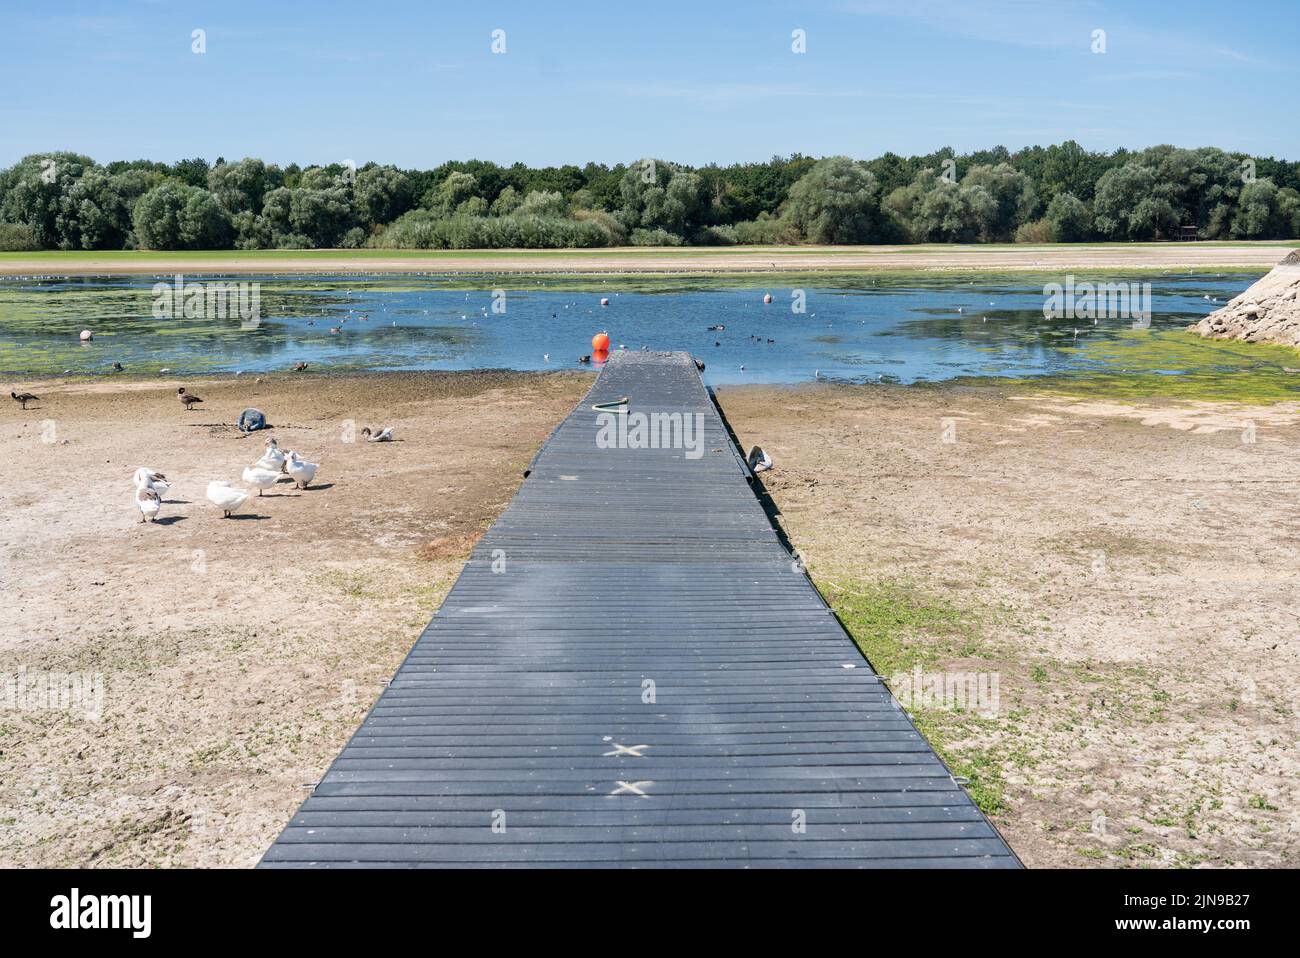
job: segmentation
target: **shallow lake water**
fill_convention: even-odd
[[[314,369],[455,370],[495,367],[524,370],[575,368],[577,357],[591,353],[591,335],[606,329],[614,347],[688,350],[707,364],[706,379],[713,383],[794,383],[818,378],[857,382],[935,382],[967,377],[1022,377],[1117,366],[1115,346],[1180,330],[1246,288],[1257,275],[1158,275],[1120,280],[1151,283],[1150,329],[1135,329],[1132,318],[1045,319],[1043,278],[996,281],[966,277],[914,279],[783,277],[781,286],[733,276],[724,289],[707,279],[686,280],[412,276],[186,277],[185,283],[256,282],[260,301],[258,322],[242,322],[232,307],[230,318],[155,318],[156,282],[175,287],[174,277],[0,278],[0,367],[9,377],[109,373],[120,362],[128,373],[185,375],[283,370],[305,361]],[[1145,371],[1181,376],[1196,362],[1218,363],[1213,351],[1175,350],[1167,367]],[[93,331],[93,343],[79,344],[81,329]],[[794,311],[800,290],[805,311]]]

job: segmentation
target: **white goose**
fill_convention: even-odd
[[[391,426],[383,429],[378,432],[372,433],[369,427],[363,428],[362,433],[367,442],[390,442],[394,440],[394,430]]]
[[[161,472],[150,468],[141,466],[135,472],[133,476],[133,484],[137,490],[150,489],[158,493],[160,497],[168,492],[170,485]]]
[[[260,497],[265,489],[273,487],[277,482],[280,476],[279,470],[269,470],[256,465],[244,469],[242,475],[244,481],[258,488]]]
[[[244,503],[248,496],[247,492],[233,487],[227,482],[216,480],[209,482],[207,489],[207,498],[223,512],[223,517],[230,517],[232,512]]]
[[[161,496],[159,492],[149,487],[139,487],[136,493],[136,503],[142,515],[141,522],[152,522],[159,514],[161,503]]]
[[[306,489],[313,479],[319,467],[318,464],[305,461],[294,451],[290,451],[286,465],[288,474],[294,479],[299,489]]]
[[[255,465],[259,468],[276,472],[283,472],[286,458],[284,453],[280,450],[274,437],[268,437],[265,442],[265,450],[262,456]]]

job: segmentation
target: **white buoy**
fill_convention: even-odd
[[[765,293],[763,297],[763,304],[771,304],[773,300],[771,293]]]
[[[610,305],[610,300],[603,296],[600,300],[600,304],[602,307],[606,307]]]
[[[89,342],[93,340],[93,332],[87,329],[80,331],[79,338],[81,342]]]

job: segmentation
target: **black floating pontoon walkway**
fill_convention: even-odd
[[[747,481],[747,471],[687,353],[615,353],[584,400],[546,442],[514,500],[475,549],[457,583],[365,721],[264,858],[262,866],[811,866],[1018,867],[1018,861],[892,699],[777,536]],[[692,448],[636,448],[636,415],[656,412],[702,417],[703,444]],[[630,397],[624,448],[598,448],[598,403]]]

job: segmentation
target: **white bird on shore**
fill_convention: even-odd
[[[158,493],[160,497],[169,491],[170,485],[161,472],[150,468],[141,466],[135,472],[133,476],[133,484],[137,490],[150,489]]]
[[[361,431],[367,442],[390,442],[394,440],[394,431],[393,427],[387,427],[373,434],[369,427],[366,427]]]
[[[142,515],[141,522],[152,522],[159,514],[161,503],[161,495],[153,488],[142,486],[136,490],[136,503]]]
[[[287,457],[278,447],[277,441],[272,437],[268,437],[265,441],[265,450],[262,456],[254,466],[270,471],[282,472]]]
[[[248,493],[240,489],[233,487],[225,481],[214,480],[209,483],[207,489],[207,498],[223,512],[223,517],[230,517],[232,512],[245,502],[248,497]]]
[[[258,495],[261,496],[265,489],[273,487],[279,479],[280,473],[278,469],[274,471],[256,466],[243,469],[242,476],[243,480],[259,489]]]
[[[287,468],[288,473],[295,481],[299,489],[306,489],[313,479],[320,465],[302,460],[295,451],[290,451],[288,455]]]

